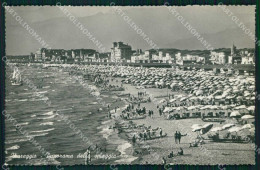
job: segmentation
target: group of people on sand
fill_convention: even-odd
[[[149,117],[153,118],[153,114],[154,114],[153,110],[149,110],[148,113]]]
[[[182,150],[181,146],[175,155],[172,150],[169,155],[166,157],[170,158],[173,158],[174,156],[183,155],[184,153],[183,148]],[[165,165],[166,164],[166,160],[164,156],[162,159],[163,159],[163,164]]]
[[[175,139],[175,143],[178,144],[179,143],[180,145],[181,139],[182,136],[186,136],[188,134],[183,135],[179,132],[181,131],[176,131],[174,135]]]
[[[138,92],[138,98],[142,97],[146,95],[146,92]]]

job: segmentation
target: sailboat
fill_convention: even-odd
[[[18,70],[17,68],[17,70],[15,69],[12,75],[12,77],[11,82],[13,86],[18,86],[22,85],[22,82],[21,75]]]

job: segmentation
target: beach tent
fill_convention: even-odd
[[[254,119],[254,116],[250,115],[245,115],[240,118],[242,119]]]

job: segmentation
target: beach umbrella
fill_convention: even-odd
[[[174,109],[170,107],[166,107],[163,112],[169,112],[173,110]]]
[[[241,114],[237,111],[233,111],[232,113],[231,111],[230,117],[234,117],[241,116]]]
[[[255,127],[254,127],[250,129],[249,130],[249,131],[255,133]]]
[[[159,103],[163,103],[166,102],[166,99],[163,99],[159,101]]]
[[[203,134],[207,133],[213,126],[213,124],[212,123],[208,123],[204,125],[203,126],[200,133]]]
[[[227,124],[223,126],[222,129],[224,130],[232,127],[236,125],[234,124]]]
[[[171,103],[175,101],[177,100],[175,98],[168,101]]]
[[[233,127],[231,128],[227,131],[232,132],[237,132],[243,129],[240,127]]]
[[[216,127],[214,128],[213,128],[209,131],[214,132],[215,132],[223,130],[222,127]]]
[[[256,110],[255,109],[255,106],[251,106],[247,108],[247,110],[252,111]]]
[[[246,106],[244,105],[242,105],[234,108],[235,110],[246,109]]]
[[[195,93],[197,96],[203,94],[203,91],[202,90],[199,90]]]
[[[183,97],[179,100],[182,101],[183,101],[187,99],[187,97]]]
[[[194,128],[193,127],[192,132],[200,131],[203,127],[201,126],[199,126]]]
[[[242,119],[254,119],[254,116],[250,115],[245,115],[240,118]]]
[[[196,108],[195,106],[191,106],[186,109],[188,110],[192,110]]]
[[[224,98],[221,96],[215,96],[215,100],[216,98],[218,100]]]
[[[178,107],[177,106],[176,111],[180,111],[182,108],[183,107]]]
[[[202,125],[198,124],[194,124],[190,127],[193,128],[193,129],[197,127],[202,127]]]
[[[246,124],[241,128],[244,129],[249,129],[254,128],[254,125],[252,124]]]

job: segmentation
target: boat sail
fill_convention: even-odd
[[[12,75],[12,80],[11,81],[12,85],[16,86],[21,85],[22,85],[22,80],[20,72],[19,73],[18,69],[14,69],[14,71]]]

